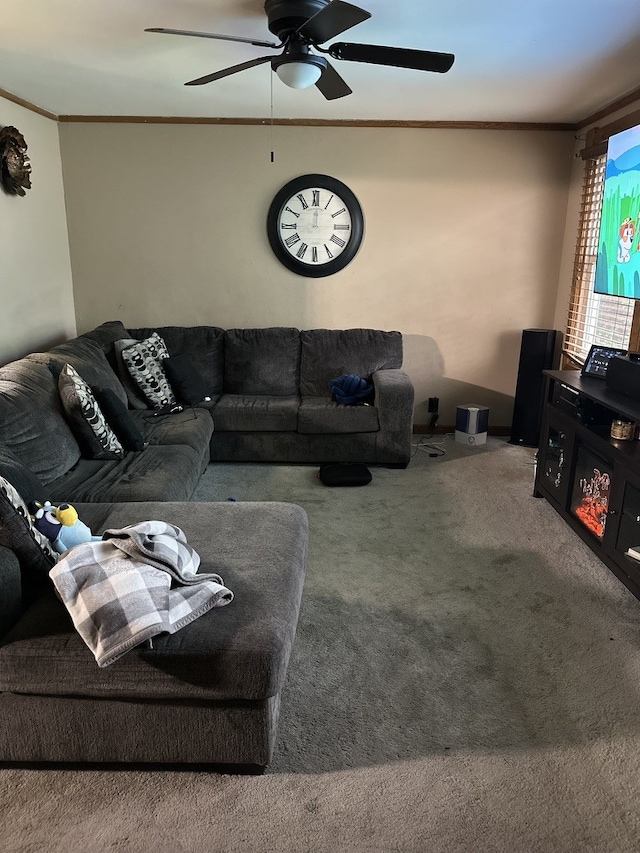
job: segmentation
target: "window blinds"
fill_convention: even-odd
[[[585,162],[585,176],[580,213],[580,219],[574,263],[572,285],[563,350],[565,366],[582,365],[591,345],[595,343],[626,349],[629,345],[636,302],[632,299],[597,294],[593,292],[606,164],[606,154]]]

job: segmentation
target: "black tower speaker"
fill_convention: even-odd
[[[542,371],[546,369],[555,369],[559,368],[562,334],[556,330],[540,329],[525,329],[522,334],[522,339],[512,422],[510,443],[533,447],[537,447],[539,443],[544,381]]]

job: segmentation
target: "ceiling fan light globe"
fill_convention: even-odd
[[[322,68],[317,65],[306,62],[299,62],[293,61],[280,64],[276,69],[276,73],[282,82],[291,88],[298,89],[306,89],[316,84],[322,73]]]

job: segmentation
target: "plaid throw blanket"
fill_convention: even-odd
[[[212,608],[226,605],[232,601],[233,595],[218,574],[196,574],[200,560],[180,528],[160,521],[147,521],[118,530],[106,530],[103,540],[75,546],[62,556],[49,573],[59,596],[71,615],[75,628],[94,655],[99,667],[106,667],[134,647],[163,632],[174,633]]]

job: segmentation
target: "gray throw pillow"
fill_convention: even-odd
[[[122,358],[134,382],[154,409],[160,409],[175,405],[177,401],[162,365],[163,361],[170,357],[164,341],[156,332],[149,337],[122,350]]]
[[[9,548],[15,553],[22,568],[46,574],[56,562],[57,556],[48,539],[33,526],[28,510],[21,496],[9,481],[0,476],[0,544]]]
[[[92,459],[119,459],[124,455],[124,449],[121,443],[107,422],[89,386],[70,364],[66,364],[60,372],[58,383],[61,401],[75,437],[85,456]]]

